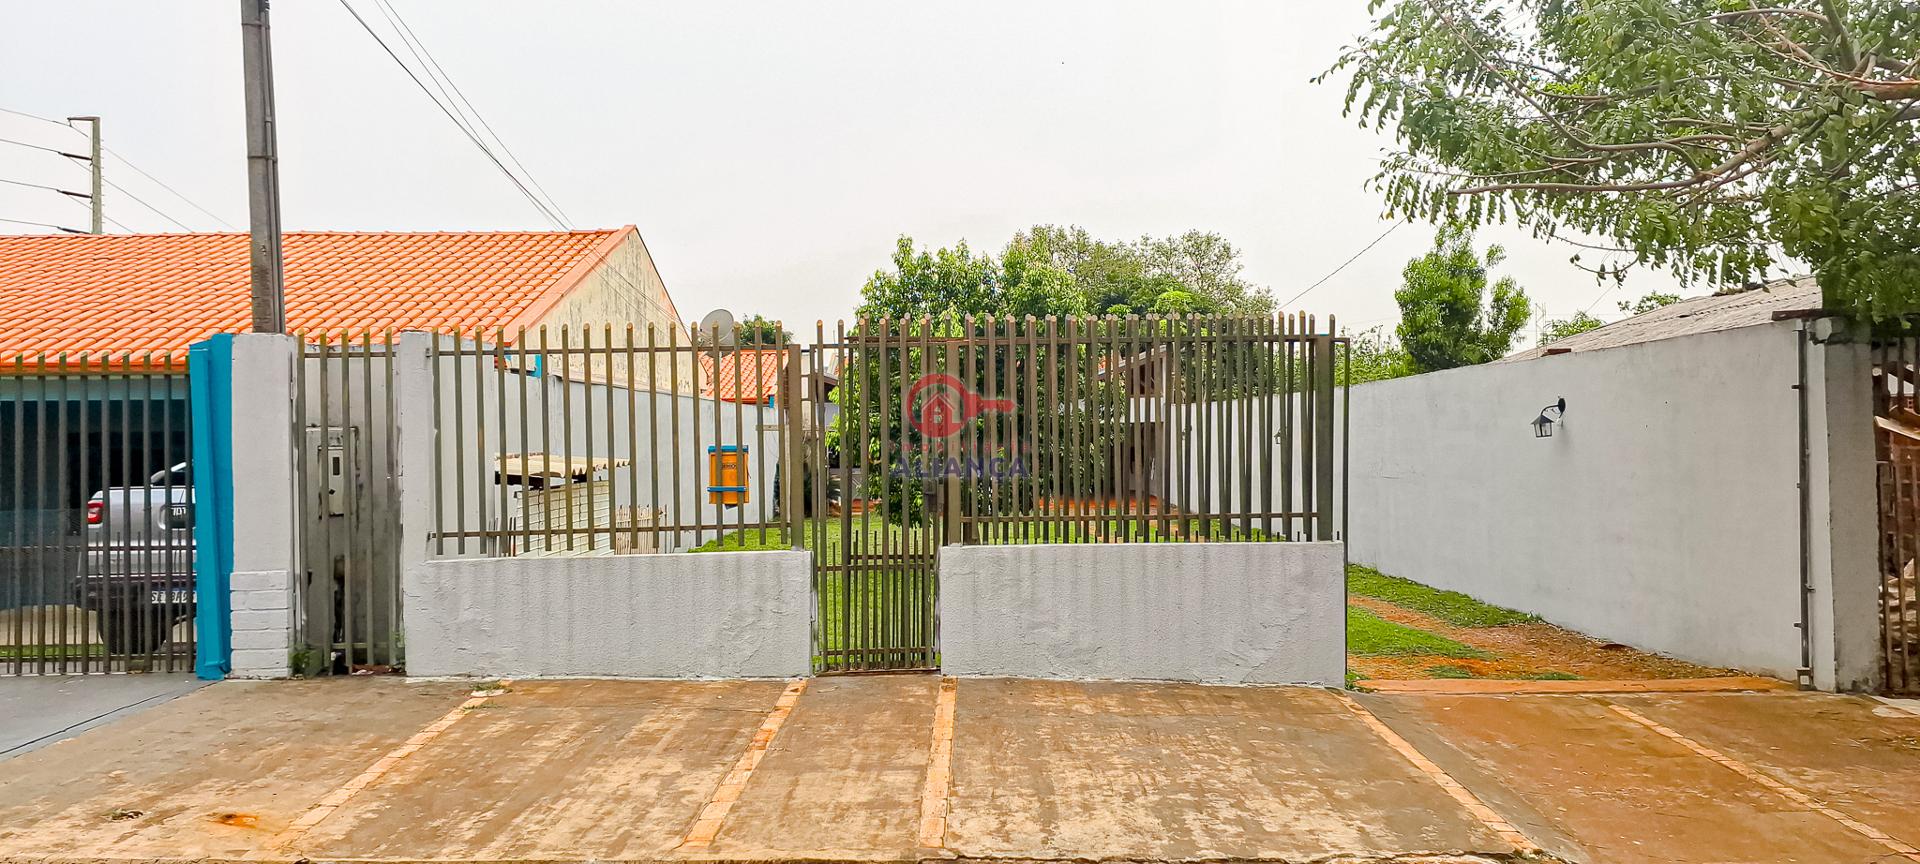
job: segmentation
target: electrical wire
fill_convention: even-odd
[[[49,223],[0,217],[0,222],[53,229],[67,233],[76,234],[86,234],[91,233],[85,230]]]
[[[57,187],[22,181],[0,178],[0,183],[55,192],[59,194],[76,198],[90,198],[91,196],[87,193],[61,189]]]
[[[238,230],[233,225],[168,184],[144,170],[123,155],[109,147],[102,145],[103,152],[117,159],[128,168],[154,183],[228,230]]]
[[[573,220],[517,157],[482,114],[475,108],[459,86],[445,70],[389,0],[375,0],[376,4],[394,27],[417,61],[425,67],[443,97],[451,104],[456,97],[465,110],[463,115],[470,115],[469,128],[475,120],[532,186],[539,192],[551,209],[561,217],[563,224],[571,225]],[[453,96],[448,96],[446,88],[451,88]]]
[[[190,232],[194,230],[178,219],[142,199],[110,180],[103,178],[101,182],[177,226],[183,231]]]
[[[117,151],[103,144],[101,150],[119,161],[127,167],[229,230],[235,230],[233,225],[141,167]],[[0,107],[0,112],[35,120],[57,126],[75,134],[86,135],[70,124],[31,113],[8,108]],[[169,215],[110,181],[104,181],[123,194],[186,230],[192,230],[179,220]],[[89,157],[60,150],[10,139],[0,139],[7,143],[54,153],[73,159],[89,162]]]
[[[73,154],[54,148],[8,138],[0,138],[0,142],[30,149],[38,150],[66,157],[84,159],[88,157]]]
[[[1333,270],[1278,306],[1284,308],[1291,305],[1305,295],[1323,284],[1345,269],[1381,242],[1398,228],[1405,223],[1403,220],[1392,225],[1385,231]]]
[[[42,116],[14,109],[0,107],[0,113],[5,113],[41,121],[55,125],[71,128],[68,124]]]
[[[128,198],[177,226],[184,231],[194,231],[191,227],[110,180],[102,178],[102,182]],[[67,196],[91,199],[90,194],[20,181],[0,179],[0,182],[57,192]],[[7,139],[0,139],[5,142],[47,151],[71,158],[85,160],[87,158],[56,150]]]
[[[429,98],[508,178],[531,203],[563,230],[571,230],[571,219],[473,105],[458,85],[438,62],[396,9],[385,0],[373,0],[402,42],[439,92],[438,98],[347,0],[338,1]],[[600,251],[593,264],[595,268],[613,275],[621,285],[615,287],[641,310],[648,305],[647,292],[616,267],[605,265],[614,248]],[[478,134],[481,128],[486,133],[540,195],[536,196],[501,160]]]
[[[415,84],[463,133],[496,167],[502,174],[506,176],[527,200],[559,228],[566,229],[567,223],[544,204],[504,163],[454,111],[444,104],[387,42],[347,0],[337,0],[340,4]]]

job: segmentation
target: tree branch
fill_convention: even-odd
[[[1619,193],[1681,189],[1712,183],[1709,189],[1716,188],[1752,172],[1727,178],[1743,165],[1755,159],[1788,134],[1792,127],[1783,124],[1770,127],[1766,133],[1754,139],[1726,160],[1712,168],[1696,172],[1686,179],[1623,184],[1593,184],[1558,182],[1538,182],[1493,184],[1448,191],[1448,196],[1457,196],[1516,191],[1589,192],[1606,192]]]
[[[1785,8],[1755,8],[1716,14],[1683,22],[1682,26],[1706,23],[1716,23],[1753,17],[1778,16],[1799,17],[1817,21],[1826,24],[1829,20],[1826,15],[1808,10]]]

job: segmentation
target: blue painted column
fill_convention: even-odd
[[[234,567],[232,453],[232,336],[221,333],[190,347],[188,363],[192,418],[192,472],[194,507],[196,626],[196,677],[213,680],[225,678],[231,667],[231,575]]]

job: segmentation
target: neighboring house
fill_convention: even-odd
[[[654,325],[660,343],[688,344],[688,333],[635,226],[564,232],[290,232],[284,236],[287,329],[290,333],[363,335],[414,330],[481,332],[490,343],[502,330],[511,345],[524,327],[529,345],[537,348],[541,327],[555,347],[565,326],[578,347],[582,329],[634,324],[637,344],[644,345],[647,325]],[[61,352],[76,366],[82,353],[96,366],[104,355],[119,369],[129,353],[137,363],[147,355],[184,362],[186,347],[213,334],[244,332],[250,328],[248,238],[244,233],[0,236],[0,373],[54,371]]]
[[[1920,684],[1920,627],[1913,624],[1913,494],[1892,495],[1888,414],[1899,425],[1914,393],[1913,340],[1877,345],[1821,311],[1821,292],[1809,278],[1680,302],[1490,363],[1356,386],[1351,393],[1351,558],[1387,572],[1527,611],[1592,635],[1712,666],[1736,667],[1828,689],[1899,689]],[[1546,409],[1565,399],[1564,416]]]
[[[92,490],[123,483],[137,485],[153,471],[184,460],[188,441],[187,348],[215,334],[250,329],[248,236],[237,233],[0,236],[0,455],[0,547],[38,542],[29,534],[59,532]],[[628,324],[643,348],[650,328],[659,343],[688,344],[688,332],[635,226],[565,232],[291,232],[284,236],[287,329],[310,340],[373,337],[410,330],[459,331],[492,344],[503,334],[511,347],[524,331],[529,348],[562,343],[604,345],[609,324],[623,348]],[[597,356],[586,369],[549,368],[545,374],[604,378],[610,362]],[[681,368],[678,391],[692,391],[692,369]],[[616,355],[611,376],[624,384],[626,363]],[[637,387],[647,387],[644,363],[638,363]],[[669,386],[663,369],[656,388]]]

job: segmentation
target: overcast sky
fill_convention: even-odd
[[[849,315],[865,276],[884,265],[900,233],[937,247],[961,240],[997,250],[1015,230],[1036,223],[1078,224],[1109,239],[1211,229],[1243,249],[1247,275],[1284,300],[1331,271],[1386,229],[1379,198],[1362,187],[1390,138],[1340,118],[1341,86],[1309,83],[1368,22],[1362,0],[1141,0],[912,2],[509,2],[391,0],[397,10],[576,228],[638,224],[684,316],[719,307],[806,323]],[[551,227],[355,22],[338,0],[281,0],[272,10],[285,226],[292,230],[448,230]],[[230,0],[0,1],[0,107],[47,117],[102,114],[107,145],[235,227],[247,224],[238,4]],[[1586,310],[1612,321],[1616,302],[1673,286],[1664,274],[1639,272],[1612,292],[1566,261],[1577,249],[1492,230],[1480,239],[1509,247],[1507,267],[1551,318]],[[1365,328],[1394,322],[1399,268],[1431,243],[1432,227],[1408,223],[1295,306]],[[60,157],[0,142],[0,179],[84,189],[85,171]],[[0,217],[85,227],[85,206],[45,191],[0,184]],[[108,177],[197,231],[222,225],[112,160]],[[54,125],[0,112],[0,138],[77,149],[83,138]],[[138,232],[181,229],[110,189],[108,214]],[[351,0],[379,30],[390,32],[374,0]],[[42,230],[0,222],[5,233]]]

